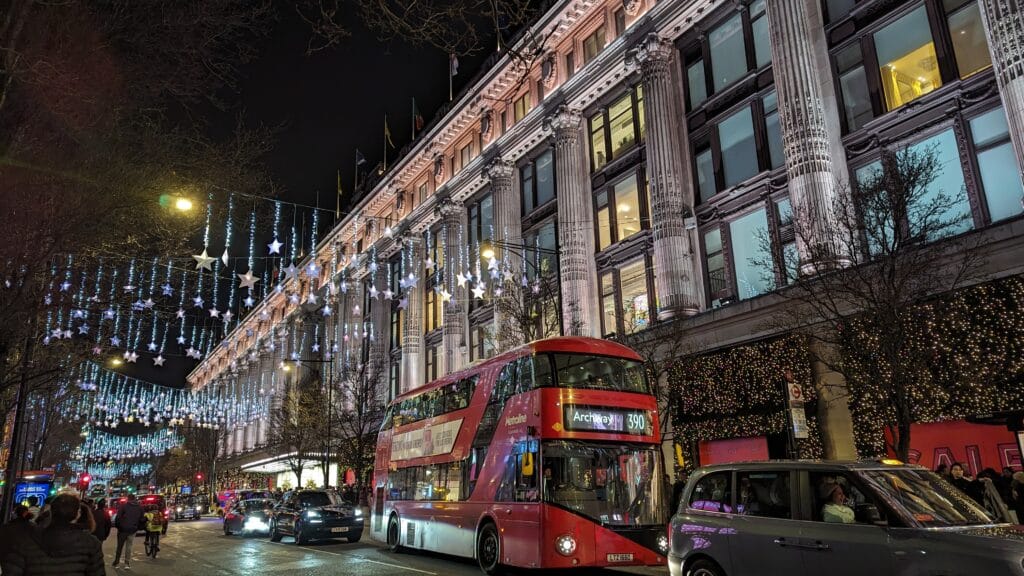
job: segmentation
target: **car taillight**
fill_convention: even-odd
[[[164,510],[163,513],[164,517],[168,517],[169,515],[169,510]]]

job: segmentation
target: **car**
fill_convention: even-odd
[[[223,521],[223,528],[224,534],[229,536],[235,533],[243,534],[264,533],[269,533],[270,529],[269,521],[273,512],[274,502],[269,499],[253,498],[234,503],[225,510]]]
[[[183,497],[178,499],[172,507],[171,517],[176,521],[187,519],[199,520],[205,511],[205,507],[199,499],[195,497]]]
[[[832,576],[917,574],[968,575],[1024,575],[1024,526],[1001,523],[955,487],[925,468],[889,460],[866,462],[807,461],[774,461],[715,465],[698,469],[687,482],[678,509],[669,526],[670,550],[668,555],[670,576],[743,576],[764,574],[767,566],[775,573],[791,576],[826,574]]]
[[[301,545],[314,540],[346,537],[348,541],[354,543],[360,540],[364,525],[364,517],[362,508],[345,502],[337,492],[332,490],[299,490],[286,493],[281,502],[274,510],[271,517],[269,535],[271,541],[279,542],[285,534],[293,536],[296,544]]]

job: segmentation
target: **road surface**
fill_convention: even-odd
[[[473,561],[420,552],[392,553],[365,536],[359,543],[350,544],[342,540],[313,543],[305,546],[296,546],[290,537],[286,537],[279,543],[272,543],[264,536],[223,536],[221,520],[214,518],[205,518],[198,521],[172,522],[167,535],[161,538],[161,549],[156,560],[144,557],[143,537],[135,539],[131,571],[124,568],[124,561],[117,569],[111,566],[116,548],[116,533],[112,533],[104,544],[107,576],[247,576],[251,575],[298,576],[355,575],[364,576],[480,576],[481,572]],[[578,576],[596,574],[619,576],[625,573],[649,576],[667,575],[667,569],[647,568],[624,571],[575,571],[569,573]]]

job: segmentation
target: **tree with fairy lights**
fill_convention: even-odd
[[[269,411],[269,432],[268,444],[287,455],[284,460],[288,468],[296,475],[296,486],[302,486],[302,476],[307,462],[315,462],[318,458],[317,454],[324,449],[322,442],[326,435],[326,420],[324,416],[325,407],[329,406],[326,393],[320,384],[318,374],[310,372],[306,377],[291,385],[287,391],[280,399],[278,405]]]
[[[384,357],[375,357],[371,354],[368,361],[344,366],[336,377],[336,390],[337,424],[333,434],[337,439],[337,460],[341,466],[349,467],[355,472],[356,484],[356,494],[360,494],[368,481],[374,463],[377,438],[384,412],[387,387],[387,364]]]
[[[947,173],[959,169],[956,158],[946,158],[934,147],[918,146],[897,150],[884,150],[879,161],[857,171],[854,185],[842,189],[831,206],[817,206],[832,221],[823,227],[823,216],[809,208],[794,208],[791,226],[804,263],[801,271],[791,262],[785,271],[792,285],[779,294],[793,301],[778,318],[783,327],[809,336],[816,359],[845,377],[846,390],[829,390],[832,396],[845,395],[855,418],[858,437],[884,431],[885,447],[902,459],[909,457],[911,424],[943,411],[942,403],[952,400],[942,381],[932,378],[934,355],[918,337],[923,319],[916,307],[926,300],[974,282],[980,275],[979,234],[965,234],[971,227],[969,206],[961,189],[947,189]],[[762,238],[768,254],[778,250]],[[777,253],[773,257],[785,262],[785,254]]]

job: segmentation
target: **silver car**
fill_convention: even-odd
[[[925,468],[894,462],[771,461],[710,466],[697,470],[689,480],[670,526],[669,568],[672,576],[823,575],[835,576],[934,575],[951,576],[1024,575],[1024,526],[999,523],[960,491]]]

